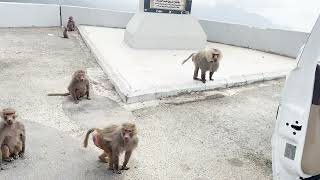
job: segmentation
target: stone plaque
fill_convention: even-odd
[[[166,13],[179,14],[190,14],[191,12],[191,10],[192,0],[144,0],[144,12]]]

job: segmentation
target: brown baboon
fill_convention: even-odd
[[[137,147],[138,143],[137,131],[135,124],[129,123],[125,123],[120,126],[116,125],[111,125],[103,129],[93,128],[88,131],[85,138],[84,143],[84,147],[87,147],[88,143],[88,138],[91,132],[95,132],[93,136],[93,141],[95,145],[104,151],[99,157],[100,160],[104,162],[109,162],[109,169],[114,171],[114,173],[121,174],[121,170],[128,170],[127,164],[131,156],[133,150]],[[119,155],[123,152],[125,152],[125,158],[122,166],[119,171]]]
[[[206,72],[209,71],[210,71],[209,77],[211,81],[212,79],[212,75],[217,71],[219,67],[219,63],[222,57],[222,54],[220,50],[212,48],[206,48],[204,49],[199,51],[199,52],[191,54],[187,59],[182,62],[182,65],[192,57],[192,61],[193,61],[195,66],[193,78],[195,80],[201,80],[204,84],[206,81]],[[198,78],[198,73],[200,67],[201,71],[201,79]]]
[[[75,21],[74,21],[72,16],[70,16],[68,20],[67,26],[67,30],[70,31],[75,31],[75,26],[76,28],[75,24]]]
[[[70,92],[66,93],[48,94],[48,96],[66,96],[71,95],[75,103],[78,104],[81,97],[83,97],[86,95],[88,100],[90,100],[90,86],[88,78],[87,78],[84,70],[77,70],[73,75],[73,77],[68,87],[68,91]]]
[[[0,114],[1,118],[4,120],[0,122],[0,143],[1,147],[0,156],[0,164],[2,159],[3,160],[9,162],[19,157],[23,157],[25,150],[25,130],[24,125],[20,122],[16,121],[16,116],[17,118],[16,112],[14,109],[10,108],[4,108]]]
[[[64,27],[63,36],[63,38],[70,38],[68,36],[67,29],[68,28]]]

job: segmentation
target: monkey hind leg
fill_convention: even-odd
[[[194,80],[198,79],[198,75],[199,67],[197,66],[195,66],[193,78]]]
[[[23,148],[23,146],[22,142],[18,142],[16,146],[14,147],[13,156],[14,159],[18,159],[19,158]]]
[[[89,91],[87,91],[86,94],[88,100],[91,100]]]
[[[201,81],[204,83],[206,83],[206,71],[202,70],[201,71]]]
[[[8,162],[10,162],[14,160],[12,159],[14,158],[10,157],[10,150],[8,146],[7,145],[3,145],[1,148],[2,153],[2,157],[3,161]]]
[[[193,78],[193,80],[201,80],[198,78],[198,74],[199,68],[198,66],[195,66]]]
[[[210,81],[213,81],[215,79],[212,79],[212,77],[214,73],[215,72],[210,72],[209,77]]]

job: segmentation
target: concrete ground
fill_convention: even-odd
[[[27,148],[25,158],[9,163],[4,163],[0,172],[2,179],[42,179],[46,180],[61,179],[89,180],[100,179],[172,179],[209,180],[240,179],[251,180],[272,178],[271,165],[271,138],[277,106],[283,81],[273,81],[220,91],[223,95],[216,99],[203,99],[199,102],[187,101],[176,103],[179,99],[172,98],[155,103],[157,106],[147,107],[142,104],[135,106],[134,111],[129,111],[130,107],[121,102],[109,80],[104,75],[80,37],[76,32],[70,34],[70,39],[60,38],[62,31],[58,28],[10,28],[0,30],[0,108],[11,106],[16,108],[19,114],[19,120],[25,123],[27,130]],[[124,121],[136,121],[139,131],[140,144],[128,165],[132,168],[121,175],[115,175],[106,170],[106,165],[97,160],[99,152],[90,142],[89,149],[82,148],[83,135],[89,127],[99,127],[112,123],[118,123]],[[77,105],[73,104],[69,97],[49,97],[45,95],[50,92],[65,92],[73,71],[82,68],[87,69],[92,85],[92,100],[83,100]],[[201,92],[185,96],[196,99],[204,95]]]
[[[122,98],[129,103],[141,102],[176,95],[187,92],[209,90],[231,87],[266,80],[283,77],[294,67],[296,63],[294,59],[253,50],[209,42],[207,46],[217,48],[221,50],[223,55],[219,69],[213,76],[214,81],[209,81],[205,84],[199,81],[195,81],[192,79],[194,66],[191,60],[182,66],[181,62],[191,54],[195,52],[191,50],[156,50],[132,49],[123,41],[124,33],[123,29],[87,26],[80,26],[79,29],[81,34],[88,45],[91,48],[103,70],[108,74]],[[207,73],[207,80],[209,78]]]

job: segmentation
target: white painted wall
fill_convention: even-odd
[[[300,48],[307,40],[309,33],[292,31],[271,29],[262,29],[241,25],[217,22],[205,20],[199,20],[200,23],[207,35],[208,41],[216,42],[254,49],[295,58]],[[66,24],[68,17],[72,15],[75,17],[76,23],[81,24],[122,28],[125,28],[134,13],[112,11],[99,9],[70,6],[62,6],[62,19],[64,24]]]
[[[301,46],[305,43],[309,35],[308,33],[292,31],[281,30],[271,29],[261,29],[242,25],[223,23],[204,20],[200,20],[200,23],[207,34],[208,39],[209,41],[227,44],[259,50],[296,58]]]
[[[61,8],[62,19],[63,25],[67,25],[68,18],[69,16],[73,16],[76,23],[85,25],[102,26],[121,28],[125,28],[129,21],[132,17],[134,13],[123,12],[106,10],[93,8],[89,8],[72,6],[64,6],[64,4]]]
[[[255,49],[291,57],[296,57],[299,50],[308,37],[308,33],[292,31],[269,29],[262,29],[241,25],[217,22],[205,20],[199,20],[200,23],[207,35],[208,41],[216,42]],[[36,26],[40,27],[53,26],[60,26],[60,12],[59,5],[20,3],[12,3],[0,2],[0,27],[27,27]],[[133,17],[134,13],[107,10],[101,9],[70,6],[61,6],[62,21],[65,26],[69,16],[74,16],[76,23],[88,25],[112,27],[121,28],[125,28],[129,21]]]
[[[40,4],[36,4],[12,3],[0,2],[0,27],[27,27],[36,26],[41,27],[56,26],[60,26],[60,20],[59,13],[60,15],[59,5]]]

